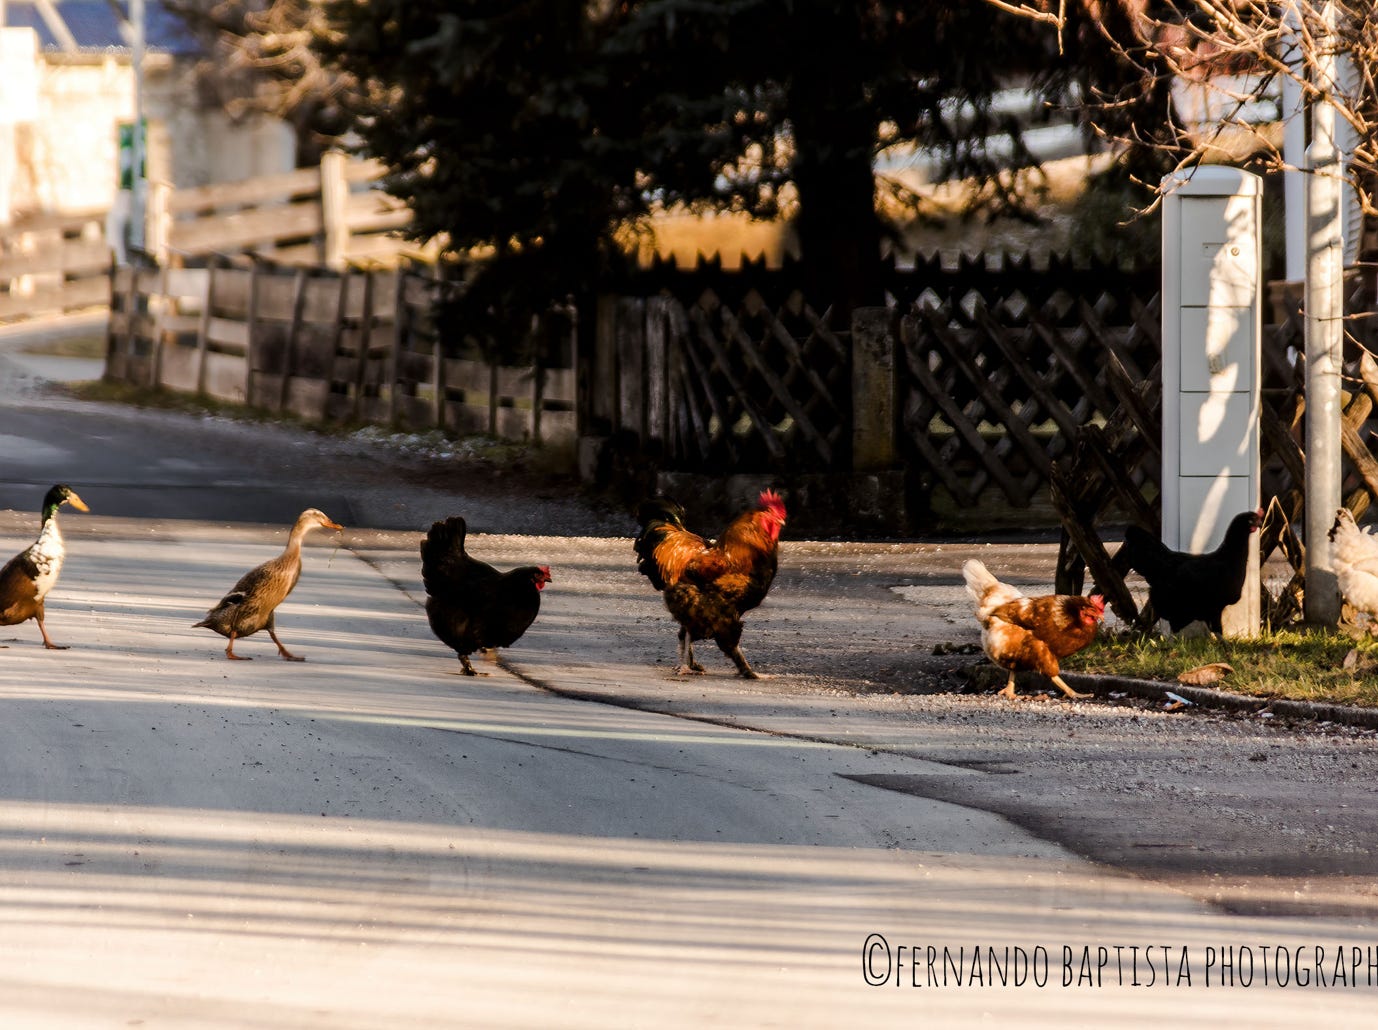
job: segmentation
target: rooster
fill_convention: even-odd
[[[1102,596],[1046,595],[1030,599],[1016,588],[1001,582],[978,560],[972,559],[964,563],[962,570],[968,593],[976,603],[976,617],[982,628],[982,647],[994,663],[1009,671],[1009,680],[999,696],[1015,699],[1015,673],[1021,670],[1032,670],[1044,674],[1069,698],[1080,699],[1092,696],[1075,691],[1061,678],[1058,660],[1081,650],[1093,639],[1099,622],[1104,616],[1105,603]]]
[[[1371,617],[1378,616],[1378,539],[1368,530],[1360,529],[1350,511],[1343,507],[1337,510],[1335,521],[1328,535],[1332,543],[1331,555],[1341,593],[1347,602],[1357,611],[1367,614]],[[1375,625],[1371,620],[1370,627],[1371,633]]]
[[[745,678],[758,678],[740,650],[743,614],[763,603],[777,571],[779,534],[787,519],[782,497],[769,489],[759,495],[759,506],[735,517],[712,543],[684,527],[684,509],[664,497],[644,502],[637,514],[641,529],[634,543],[638,569],[664,597],[666,607],[680,625],[678,674],[702,673],[704,668],[694,660],[692,642],[712,638]]]
[[[1174,634],[1195,621],[1202,621],[1216,634],[1222,633],[1222,611],[1240,599],[1246,577],[1250,535],[1261,526],[1263,513],[1259,510],[1237,514],[1231,521],[1222,542],[1214,551],[1199,555],[1171,550],[1150,533],[1137,526],[1127,526],[1124,541],[1114,560],[1114,565],[1122,570],[1127,566],[1140,573],[1149,586],[1149,602],[1156,616],[1167,621]]]
[[[525,566],[502,574],[490,565],[469,556],[465,549],[466,521],[456,516],[434,523],[420,547],[428,621],[435,635],[458,654],[465,675],[477,675],[468,658],[474,651],[510,646],[524,634],[539,613],[541,591],[551,578],[549,566]]]

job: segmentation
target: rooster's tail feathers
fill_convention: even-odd
[[[638,507],[637,520],[643,532],[658,523],[667,523],[678,528],[684,528],[685,512],[681,505],[666,497],[656,497],[642,501]]]
[[[634,550],[637,556],[637,569],[658,590],[663,590],[667,584],[656,555],[657,548],[673,533],[686,531],[683,522],[684,512],[682,507],[670,499],[657,497],[642,502],[638,509],[638,518],[641,528],[634,541]]]

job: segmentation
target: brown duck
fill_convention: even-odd
[[[303,657],[292,655],[275,634],[274,611],[294,588],[300,576],[302,566],[301,549],[305,535],[315,528],[344,529],[314,507],[301,513],[291,531],[287,545],[283,553],[246,573],[196,627],[206,627],[230,639],[225,653],[230,660],[251,660],[244,656],[236,655],[233,650],[235,640],[266,629],[284,660],[303,661]]]
[[[44,625],[44,600],[56,582],[65,558],[65,547],[58,525],[57,512],[62,503],[69,503],[79,511],[89,511],[88,507],[69,486],[60,484],[52,487],[45,496],[41,512],[41,531],[36,541],[0,568],[0,625],[15,625],[33,618],[37,622],[45,647],[49,649],[66,649],[51,642]]]

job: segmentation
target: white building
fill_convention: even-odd
[[[115,204],[119,183],[119,125],[132,125],[135,93],[131,31],[115,0],[0,0],[0,227],[32,216],[107,211]],[[260,115],[233,121],[219,108],[201,104],[193,73],[198,55],[195,42],[173,16],[151,0],[146,4],[143,108],[148,127],[147,177],[183,188],[290,170],[295,162],[292,131],[283,123]]]

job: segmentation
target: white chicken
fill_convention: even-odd
[[[1337,509],[1335,521],[1328,535],[1332,543],[1331,557],[1336,571],[1339,588],[1345,600],[1357,611],[1368,615],[1372,619],[1378,616],[1378,538],[1371,531],[1360,528],[1349,510],[1344,507]],[[1378,626],[1371,622],[1370,627],[1371,632]]]

